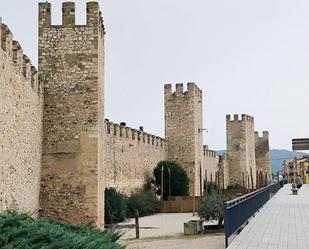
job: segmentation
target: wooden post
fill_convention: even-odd
[[[242,174],[243,186],[244,190],[246,188],[245,185],[245,179],[244,172],[242,172]]]
[[[139,223],[139,213],[137,209],[135,211],[135,223],[136,235],[136,239],[139,239],[140,237],[140,233],[139,228],[140,230]]]
[[[163,182],[164,174],[164,166],[162,166],[161,173],[161,202],[163,202],[164,188],[163,190],[164,184],[164,180]]]

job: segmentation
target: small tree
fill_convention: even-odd
[[[219,191],[218,186],[216,183],[212,182],[206,182],[204,187],[204,191],[208,193],[209,194],[210,194],[215,191],[217,192]]]
[[[189,193],[189,178],[186,172],[181,166],[176,163],[168,161],[162,161],[157,164],[157,165],[154,170],[155,182],[156,185],[158,190],[158,194],[162,195],[161,194],[162,190],[161,189],[161,175],[162,167],[164,167],[163,178],[163,196],[166,200],[168,195],[169,197],[169,190],[171,190],[171,196],[187,196]],[[170,177],[169,174],[169,169],[170,171]]]
[[[130,217],[134,217],[135,211],[136,210],[138,210],[139,214],[140,217],[145,216],[152,215],[150,214],[158,213],[160,210],[160,203],[157,199],[155,193],[150,190],[138,189],[136,189],[134,193],[133,191],[131,194],[127,199],[128,211],[128,216]]]
[[[119,192],[114,188],[106,188],[105,191],[105,215],[104,219],[106,224],[111,224],[121,222],[125,219],[127,214],[128,208],[126,200],[126,198],[123,194]]]
[[[241,189],[244,187],[242,186],[238,183],[236,183],[234,184],[229,185],[228,184],[227,189]]]
[[[205,191],[203,196],[201,198],[198,205],[198,210],[197,210],[199,217],[205,219],[206,221],[213,220],[218,220],[218,225],[221,226],[223,221],[224,213],[224,198],[223,194],[219,191],[218,192],[218,187],[213,184],[206,184],[210,186],[208,188],[206,187],[207,191]]]

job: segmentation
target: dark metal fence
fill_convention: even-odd
[[[243,196],[227,202],[225,202],[224,216],[225,238],[225,242],[227,248],[228,246],[228,241],[229,237],[235,233],[239,232],[240,230],[248,221],[271,197],[273,195],[280,189],[283,185],[282,181],[276,183],[263,188],[257,190],[253,192]]]
[[[280,188],[282,188],[284,184],[284,182],[282,181],[280,181],[276,183],[269,186],[270,188],[270,192],[271,196],[272,196],[278,192]]]

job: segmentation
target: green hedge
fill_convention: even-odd
[[[83,249],[118,249],[125,248],[116,243],[119,238],[118,234],[95,229],[89,225],[72,225],[45,218],[34,219],[24,214],[9,213],[5,213],[0,215],[0,248],[5,249]]]

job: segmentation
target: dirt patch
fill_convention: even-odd
[[[164,237],[152,238],[136,240],[126,240],[121,243],[125,245],[127,249],[167,249],[225,249],[224,242],[224,236],[221,234],[211,234],[213,235],[199,236],[193,236],[171,237]]]

